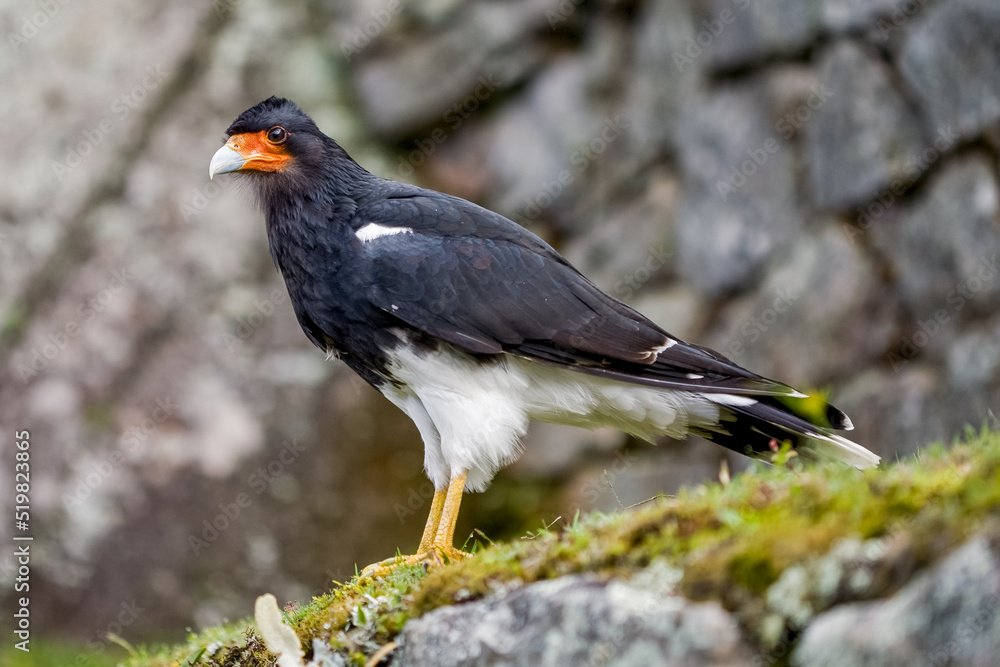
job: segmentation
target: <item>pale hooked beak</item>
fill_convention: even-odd
[[[246,164],[247,160],[228,145],[223,145],[214,155],[211,161],[209,174],[211,179],[217,174],[221,174],[233,172],[239,170]]]

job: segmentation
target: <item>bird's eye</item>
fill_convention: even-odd
[[[279,126],[275,126],[268,130],[266,137],[269,142],[273,144],[281,144],[287,139],[287,133],[285,129]]]

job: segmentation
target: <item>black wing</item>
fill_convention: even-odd
[[[693,391],[785,396],[799,394],[786,385],[755,375],[710,350],[678,340],[633,309],[601,291],[541,239],[502,216],[455,197],[415,188],[402,196],[386,198],[360,208],[351,226],[357,229],[369,224],[408,230],[359,243],[372,273],[368,296],[372,304],[414,328],[475,353],[490,354],[506,352],[592,374],[640,384]]]

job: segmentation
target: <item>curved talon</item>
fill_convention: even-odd
[[[399,565],[408,564],[406,561],[419,555],[419,554],[395,557],[373,563],[363,568],[358,576],[359,580],[372,577],[383,576]]]
[[[436,546],[431,549],[431,553],[435,555],[439,564],[444,564],[442,556],[446,558],[451,562],[456,562],[473,556],[473,553],[466,552],[449,545],[447,546]]]
[[[428,565],[442,565],[463,560],[472,556],[473,554],[459,550],[452,546],[440,545],[433,545],[425,552],[404,556],[399,556],[371,564],[364,568],[359,575],[359,579],[371,577],[378,577],[387,575],[399,566],[406,566],[424,563]]]

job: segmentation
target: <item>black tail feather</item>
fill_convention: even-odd
[[[767,460],[777,447],[786,441],[790,442],[792,449],[806,459],[819,460],[836,460],[860,468],[875,467],[880,458],[861,446],[834,433],[834,429],[854,428],[845,413],[828,404],[819,407],[821,411],[811,410],[808,417],[795,413],[797,399],[791,399],[766,397],[746,405],[720,405],[720,421],[717,429],[700,435],[731,450],[755,458]]]

